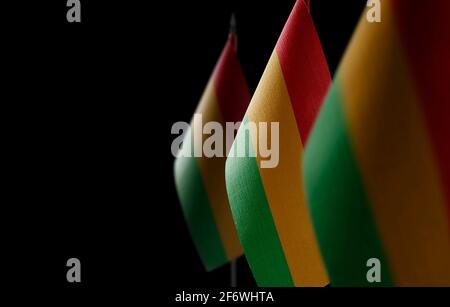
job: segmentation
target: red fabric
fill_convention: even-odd
[[[228,41],[223,51],[215,69],[213,77],[214,86],[216,93],[219,105],[224,121],[229,122],[235,122],[242,121],[250,100],[250,93],[241,67],[237,55],[236,48],[237,39],[235,33],[230,33]]]
[[[310,14],[304,0],[298,0],[295,5],[287,22],[276,46],[276,50],[284,77],[295,115],[298,128],[301,136],[302,142],[305,145],[311,129],[323,100],[327,92],[331,79],[326,60],[314,25]]]
[[[432,141],[447,199],[448,209],[450,220],[450,0],[421,1],[417,0],[400,1],[402,0],[393,0],[392,2],[397,24],[408,65],[425,117],[430,137]]]

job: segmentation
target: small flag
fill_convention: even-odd
[[[189,230],[206,269],[210,271],[238,257],[243,253],[232,218],[227,196],[224,173],[225,169],[226,152],[223,157],[213,157],[209,158],[204,155],[200,157],[189,157],[181,155],[175,160],[175,181],[178,194]],[[237,37],[233,30],[234,26],[232,23],[232,31],[198,106],[195,115],[202,116],[202,122],[205,126],[209,122],[219,122],[225,131],[225,122],[240,122],[250,101],[250,96],[246,81],[239,63],[236,50]],[[186,136],[182,150],[192,150],[191,146],[194,142],[186,140],[199,132],[202,136],[203,126],[194,124],[191,131]],[[224,138],[223,143],[227,143]]]
[[[381,23],[370,23],[364,14],[355,33],[316,122],[306,148],[304,163],[304,178],[312,219],[332,286],[347,286],[395,285],[404,286],[450,286],[450,13],[449,0],[422,1],[385,0],[381,2]]]
[[[310,219],[304,194],[301,172],[301,156],[311,127],[331,80],[326,61],[307,5],[304,0],[298,0],[295,5],[281,35],[251,102],[232,148],[226,164],[226,177],[227,189],[233,216],[246,257],[258,285],[263,286],[326,286],[328,282],[324,266],[322,262]],[[264,159],[258,148],[259,141],[254,134],[246,134],[245,130],[250,122],[255,124],[266,123],[270,127],[271,123],[279,122],[279,157],[277,166],[272,168],[260,167]],[[245,148],[249,142],[253,153],[244,158],[231,156],[237,147]]]

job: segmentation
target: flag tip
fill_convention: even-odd
[[[237,29],[236,18],[234,13],[232,13],[230,21],[230,33],[236,33]]]

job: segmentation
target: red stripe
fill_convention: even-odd
[[[236,53],[236,36],[234,33],[230,33],[228,41],[222,53],[214,72],[213,76],[214,85],[219,105],[224,121],[229,122],[233,122],[242,121],[244,115],[250,100],[250,95],[246,81]]]
[[[421,103],[434,149],[447,199],[448,211],[450,220],[450,0],[444,0],[425,1],[415,0],[404,1],[398,0],[393,0],[393,6],[403,46]]]
[[[303,145],[305,145],[313,123],[324,98],[327,92],[331,79],[326,60],[315,28],[310,14],[304,0],[298,0],[293,9],[276,46],[276,50],[283,73],[293,109],[295,114],[297,124],[301,137]]]

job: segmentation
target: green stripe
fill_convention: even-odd
[[[249,155],[246,157],[228,157],[225,171],[227,190],[233,217],[246,257],[256,281],[259,286],[294,286],[281,244],[273,220],[260,176],[256,158]],[[247,152],[254,153],[249,133],[244,133],[242,127],[248,125],[248,118],[245,117],[232,148],[231,152],[235,152],[236,144],[243,146],[249,145]]]
[[[175,162],[174,170],[176,187],[185,218],[192,238],[205,267],[208,271],[212,270],[224,264],[228,261],[226,255],[209,202],[206,190],[205,190],[198,161],[196,157],[178,157]],[[190,131],[187,136],[191,136]]]
[[[306,147],[304,159],[304,174],[306,191],[313,223],[332,286],[388,286],[393,284],[387,261],[380,242],[356,161],[353,155],[345,120],[339,82],[337,80],[329,93],[311,134]],[[381,263],[381,283],[368,283],[366,276],[369,269],[366,265],[368,258],[378,258]]]

